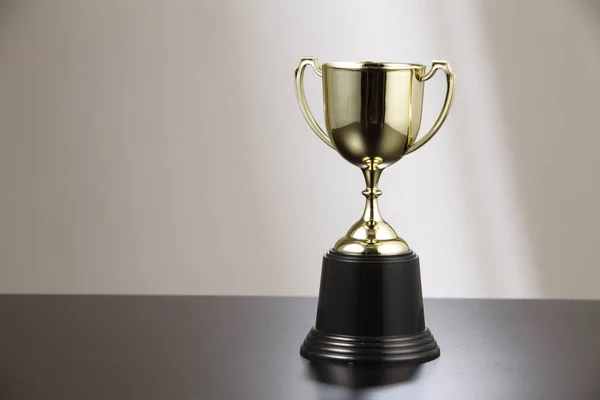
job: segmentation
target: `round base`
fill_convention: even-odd
[[[440,350],[430,331],[426,329],[423,333],[412,335],[375,337],[337,335],[327,334],[312,328],[300,349],[300,354],[305,358],[312,361],[324,361],[350,363],[390,363],[403,362],[424,363],[440,357]]]
[[[399,255],[351,255],[330,251],[324,255],[316,321],[301,347],[301,355],[310,360],[333,361],[348,363],[423,363],[439,357],[440,350],[430,331],[426,327],[421,289],[419,259],[413,251]]]

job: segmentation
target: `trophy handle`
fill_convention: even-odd
[[[326,144],[335,150],[331,140],[323,129],[319,125],[310,111],[305,95],[303,82],[305,67],[310,66],[319,77],[322,77],[322,69],[318,64],[317,57],[303,57],[295,71],[295,86],[296,96],[302,113],[307,123],[321,140]]]
[[[440,114],[432,127],[428,133],[409,147],[404,155],[409,154],[418,149],[428,142],[438,131],[447,118],[449,112],[453,102],[455,89],[455,76],[451,69],[450,64],[446,61],[433,61],[431,69],[419,79],[422,81],[426,81],[433,77],[437,70],[441,70],[445,72],[447,79],[447,91],[445,100]]]

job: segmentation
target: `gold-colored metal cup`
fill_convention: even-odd
[[[295,71],[296,94],[301,111],[307,122],[320,139],[339,153],[345,159],[363,170],[367,188],[362,192],[367,199],[363,215],[335,245],[333,250],[349,254],[378,254],[385,255],[402,254],[409,251],[408,245],[381,216],[377,200],[381,193],[377,186],[382,170],[425,144],[437,133],[447,117],[454,99],[455,77],[448,62],[435,60],[428,72],[423,64],[360,62],[318,64],[316,57],[304,57]],[[445,72],[447,79],[447,93],[442,110],[430,131],[417,140],[421,122],[424,82],[431,78],[438,70]],[[321,128],[310,111],[305,96],[303,84],[304,71],[309,65],[322,80],[326,131]]]

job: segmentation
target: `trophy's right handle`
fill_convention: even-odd
[[[305,96],[303,80],[306,67],[311,66],[315,73],[320,77],[322,77],[322,69],[318,64],[317,57],[303,57],[295,71],[295,86],[296,96],[302,113],[307,123],[321,140],[326,144],[335,150],[331,140],[323,129],[319,125],[312,114],[310,110]]]
[[[451,69],[450,64],[446,61],[434,61],[431,70],[421,77],[421,81],[426,81],[433,77],[437,70],[441,70],[446,74],[447,80],[447,92],[443,107],[439,116],[428,133],[409,147],[405,153],[405,155],[413,152],[421,147],[429,141],[439,130],[447,117],[453,102],[455,89],[455,75]]]

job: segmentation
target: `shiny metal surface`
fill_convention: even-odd
[[[445,121],[448,115],[454,99],[455,85],[455,76],[450,67],[449,63],[445,61],[434,61],[430,70],[420,78],[421,82],[426,81],[433,77],[438,70],[442,70],[446,74],[447,82],[447,94],[441,111],[432,128],[420,139],[416,142],[411,144],[404,155],[409,154],[418,149],[429,141],[439,130]]]
[[[372,161],[369,159],[365,161],[367,168],[362,169],[367,184],[367,188],[362,193],[366,198],[366,203],[362,217],[350,228],[346,235],[338,240],[334,246],[334,250],[344,253],[357,254],[380,254],[384,255],[401,254],[405,253],[409,251],[409,246],[382,217],[379,209],[378,198],[382,193],[378,188],[378,183],[383,169],[379,167],[381,158],[377,157]]]
[[[332,144],[331,140],[317,122],[310,111],[305,95],[303,81],[304,72],[306,67],[311,66],[315,73],[320,77],[322,77],[322,70],[317,61],[317,57],[304,57],[295,71],[295,82],[296,96],[302,113],[307,122],[320,139],[329,146],[335,149]]]
[[[363,215],[334,246],[335,251],[352,254],[402,254],[410,250],[408,245],[381,216],[377,201],[381,193],[377,186],[382,171],[408,154],[423,146],[437,133],[446,119],[454,99],[455,78],[449,64],[444,61],[434,61],[430,70],[419,64],[366,62],[328,63],[319,66],[316,57],[303,57],[295,72],[296,95],[303,115],[309,125],[321,140],[334,149],[345,159],[363,170],[367,188],[363,192],[367,200]],[[417,141],[421,123],[424,87],[424,82],[431,78],[440,69],[447,77],[447,94],[440,114],[431,129]],[[322,78],[326,130],[321,128],[310,111],[304,93],[303,80],[304,70],[309,65]]]

